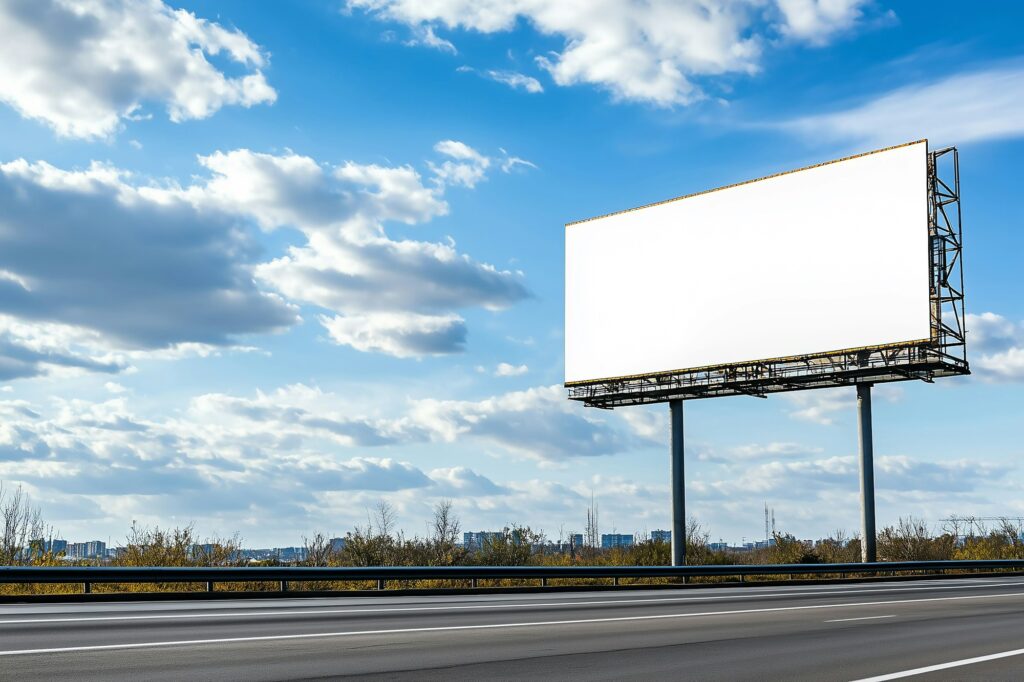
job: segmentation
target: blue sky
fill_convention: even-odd
[[[69,539],[121,538],[134,519],[143,525],[195,523],[202,534],[239,532],[249,545],[289,545],[316,531],[345,533],[381,498],[394,504],[406,533],[424,533],[432,504],[452,498],[467,531],[524,522],[552,536],[582,529],[592,492],[600,503],[603,532],[645,532],[668,524],[667,407],[596,411],[566,401],[562,382],[563,223],[920,137],[961,148],[972,378],[878,387],[875,412],[879,518],[1024,515],[1021,488],[1024,327],[1019,254],[1024,252],[1017,173],[1024,146],[1024,59],[1015,29],[1024,15],[1013,3],[967,12],[961,4],[804,0],[629,2],[310,0],[288,4],[9,0],[0,4],[0,436],[0,481],[23,486],[59,531]],[[762,534],[762,507],[773,506],[780,528],[808,538],[858,526],[853,389],[687,403],[688,510],[716,537],[736,541]]]

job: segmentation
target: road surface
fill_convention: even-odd
[[[270,680],[361,676],[372,679],[526,679],[859,680],[863,679],[966,680],[1024,680],[1024,578],[1007,578],[842,585],[790,586],[644,591],[448,596],[16,605],[0,605],[0,679],[138,680],[223,679]]]

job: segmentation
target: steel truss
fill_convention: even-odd
[[[633,377],[567,385],[570,399],[584,402],[588,406],[604,408],[734,395],[765,397],[770,393],[868,383],[914,380],[930,382],[939,377],[970,374],[966,351],[961,214],[958,152],[955,146],[928,152],[928,209],[930,252],[929,268],[931,315],[931,333],[929,341],[854,349],[753,362],[729,364]]]

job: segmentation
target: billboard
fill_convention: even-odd
[[[705,368],[767,362],[863,349],[928,343],[934,337],[932,245],[929,234],[930,180],[927,141],[923,140],[566,225],[565,338],[565,378],[567,386],[689,372]]]

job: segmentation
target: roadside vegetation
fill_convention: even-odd
[[[550,543],[543,533],[512,523],[471,551],[461,545],[462,527],[450,501],[436,504],[428,535],[409,537],[397,528],[395,510],[384,501],[367,513],[367,522],[344,535],[344,543],[332,543],[328,534],[316,533],[303,539],[307,566],[635,566],[668,565],[671,554],[670,543],[646,539],[631,546],[611,549],[572,545],[562,537]],[[244,558],[240,536],[201,538],[192,525],[169,528],[132,526],[115,554],[106,560],[67,560],[62,554],[46,551],[55,531],[44,523],[41,512],[21,489],[0,488],[0,566],[41,566],[98,565],[145,567],[270,566],[282,564],[274,559],[255,562]],[[908,517],[882,529],[877,538],[879,561],[963,559],[1024,559],[1024,525],[1005,518],[989,527],[973,519],[952,519],[935,533],[924,520]],[[860,539],[839,530],[813,544],[786,533],[776,533],[771,546],[744,551],[712,549],[707,530],[692,518],[687,527],[687,564],[695,565],[812,564],[858,562],[860,557]],[[95,592],[202,591],[206,584],[96,584]],[[0,595],[69,593],[81,591],[81,585],[51,584],[0,584]],[[291,590],[338,590],[375,588],[375,581],[312,581],[288,585]],[[217,591],[277,591],[279,582],[216,584]],[[417,588],[455,586],[451,581],[391,581],[389,587]],[[479,581],[479,586],[509,586],[523,583],[509,580]],[[670,579],[623,579],[623,583],[667,583]],[[690,582],[715,582],[734,578],[691,578]],[[606,583],[605,579],[573,580],[571,584]],[[765,576],[754,580],[778,580],[786,577]]]

